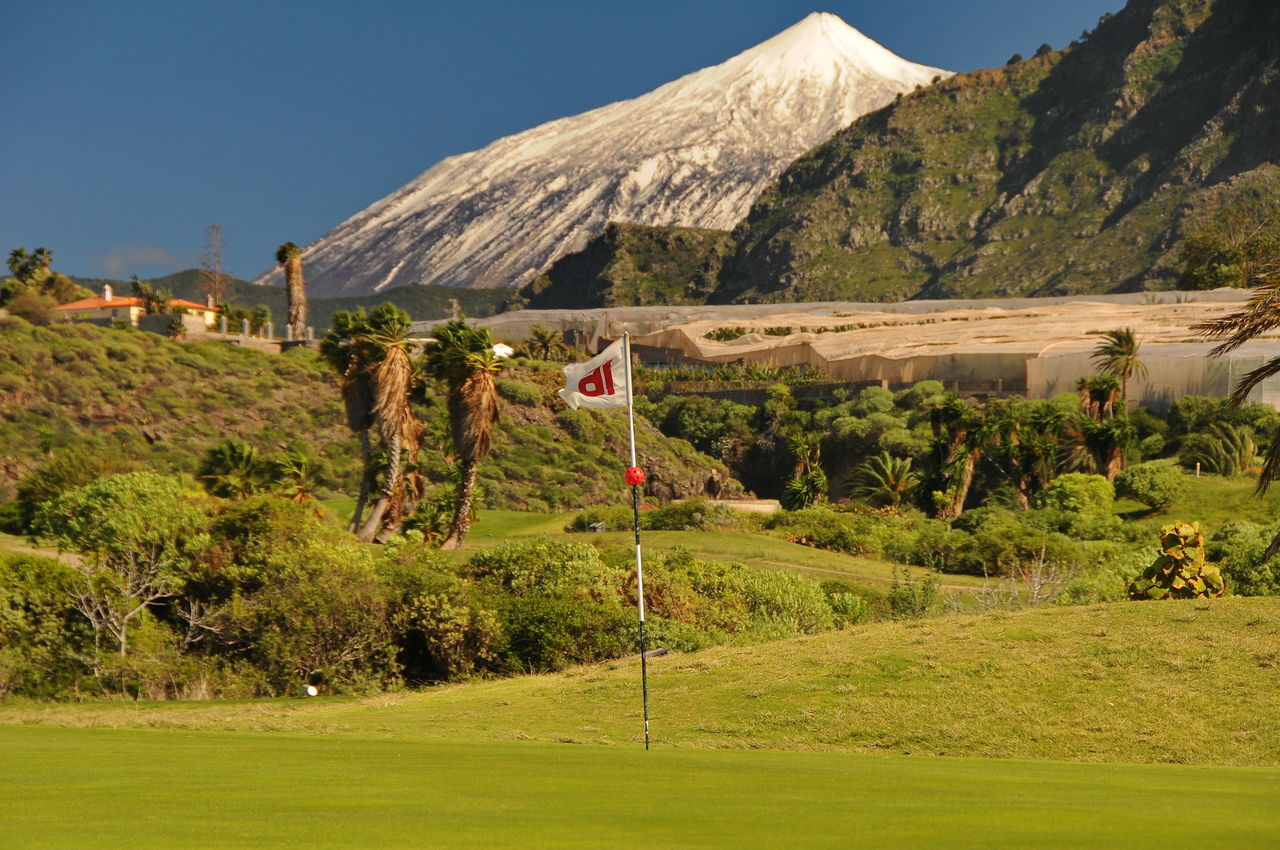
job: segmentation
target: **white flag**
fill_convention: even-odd
[[[566,386],[557,393],[572,408],[584,407],[598,409],[623,407],[627,405],[628,392],[627,382],[628,370],[624,358],[624,339],[619,339],[594,358],[584,363],[565,365]]]

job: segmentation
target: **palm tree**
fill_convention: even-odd
[[[339,385],[349,429],[358,436],[361,444],[363,462],[360,489],[356,505],[348,527],[353,534],[360,529],[363,513],[374,482],[373,450],[370,430],[374,422],[372,377],[367,367],[375,355],[368,341],[369,325],[364,311],[362,307],[354,313],[339,311],[333,315],[331,328],[320,344],[320,354],[339,376]]]
[[[492,337],[489,329],[468,326],[463,319],[456,319],[434,329],[436,343],[428,348],[425,365],[428,375],[444,382],[447,389],[446,401],[452,438],[460,466],[453,525],[441,545],[441,549],[458,549],[469,531],[474,501],[474,486],[479,463],[491,447],[492,431],[499,414],[494,376],[502,367],[501,360],[494,354]]]
[[[38,247],[32,252],[31,259],[35,265],[47,271],[50,269],[52,261],[52,251],[44,247]]]
[[[530,335],[524,342],[533,356],[542,360],[551,360],[564,351],[565,347],[564,343],[558,334],[554,331],[534,324],[530,329]]]
[[[1018,506],[1024,510],[1030,509],[1033,495],[1046,487],[1057,472],[1061,441],[1069,412],[1050,401],[1035,401],[992,399],[986,405],[989,443],[986,456],[999,470],[1002,477],[1012,483]]]
[[[933,512],[936,519],[950,520],[962,514],[973,481],[975,469],[987,447],[988,439],[988,424],[983,410],[973,407],[952,393],[930,410],[930,422],[934,435],[934,452],[936,465]]]
[[[305,339],[307,309],[301,252],[294,242],[287,242],[278,247],[275,257],[278,264],[283,270],[286,282],[287,312],[287,322],[288,338],[292,340]]]
[[[197,476],[207,490],[214,495],[225,498],[240,499],[261,491],[267,483],[268,470],[259,457],[256,448],[239,440],[229,439],[208,450],[197,472]]]
[[[846,492],[851,496],[864,499],[873,505],[882,506],[898,506],[907,498],[919,482],[919,475],[911,470],[912,458],[897,458],[884,451],[879,455],[868,458],[846,482]]]
[[[371,378],[373,396],[372,415],[387,455],[387,463],[382,492],[370,515],[359,530],[358,537],[362,542],[372,542],[384,527],[397,528],[406,508],[406,495],[402,490],[402,458],[407,454],[411,461],[416,461],[422,429],[410,407],[409,394],[415,381],[414,369],[409,354],[409,316],[389,302],[378,306],[369,316],[367,334],[364,339],[367,360],[365,368]]]
[[[1102,475],[1112,482],[1124,468],[1128,451],[1135,439],[1136,431],[1122,405],[1118,411],[1116,402],[1123,398],[1121,379],[1117,374],[1104,373],[1090,377],[1081,378],[1077,384],[1080,407],[1075,423],[1064,434],[1072,447],[1067,463],[1071,468]]]
[[[1147,366],[1138,359],[1140,345],[1132,328],[1123,328],[1101,333],[1102,338],[1090,357],[1096,362],[1099,373],[1116,376],[1120,381],[1120,396],[1122,403],[1127,399],[1127,388],[1129,380],[1133,375],[1144,377],[1148,374]]]
[[[1232,351],[1255,337],[1280,326],[1280,259],[1276,259],[1254,277],[1261,282],[1253,288],[1251,297],[1242,308],[1220,318],[1192,325],[1192,329],[1203,336],[1221,341],[1212,350],[1210,356],[1219,357]],[[1233,389],[1230,399],[1230,406],[1233,411],[1246,401],[1251,391],[1263,381],[1280,373],[1280,357],[1273,357],[1241,377]],[[1280,477],[1280,427],[1278,427],[1264,456],[1256,490],[1259,496],[1265,494],[1271,482]],[[1270,559],[1280,548],[1280,534],[1267,549],[1266,557]]]

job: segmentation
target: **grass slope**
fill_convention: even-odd
[[[269,355],[218,342],[174,342],[155,334],[76,323],[37,328],[18,318],[0,319],[0,502],[14,498],[14,485],[50,452],[85,446],[138,460],[161,471],[194,472],[206,450],[228,438],[244,439],[265,454],[298,447],[323,460],[334,489],[350,493],[358,489],[361,449],[347,426],[333,373],[314,351],[299,348],[282,355]],[[621,479],[627,450],[627,419],[609,412],[568,410],[553,392],[564,383],[560,365],[530,362],[504,370],[498,382],[502,416],[477,480],[481,508],[571,508],[628,498]],[[641,422],[636,433],[656,501],[701,492],[712,469],[728,480],[723,464]],[[431,386],[428,401],[418,412],[427,428],[422,466],[433,482],[446,479],[444,404]]]
[[[247,846],[618,847],[868,846],[883,847],[1260,847],[1280,842],[1280,823],[1274,818],[1280,770],[1189,766],[1089,765],[950,759],[912,759],[787,752],[702,752],[452,741],[413,742],[290,735],[46,729],[0,729],[0,781],[6,789],[6,805],[0,808],[0,834],[10,846]]]
[[[650,665],[651,716],[658,747],[772,749],[1100,762],[1280,766],[1280,729],[1275,723],[1280,667],[1280,598],[1229,598],[1212,602],[1131,603],[960,616],[902,623],[881,623],[765,645],[720,648],[653,659]],[[553,675],[468,684],[361,699],[282,700],[233,703],[26,705],[0,706],[0,725],[32,724],[322,733],[402,740],[510,740],[634,745],[641,735],[638,661],[622,661]]]

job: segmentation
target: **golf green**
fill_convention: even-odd
[[[737,847],[750,846],[989,847],[1256,847],[1280,845],[1280,769],[1170,765],[1123,765],[746,750],[659,749],[524,742],[407,741],[370,737],[288,733],[50,728],[0,727],[1,844],[6,847],[153,846],[233,847],[391,845],[445,847]]]

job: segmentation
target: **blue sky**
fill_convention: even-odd
[[[83,276],[152,277],[195,265],[206,224],[223,225],[228,271],[246,279],[268,268],[281,241],[309,242],[450,154],[464,152],[536,124],[646,92],[675,77],[719,62],[771,36],[813,11],[831,11],[893,51],[913,61],[963,71],[1003,64],[1014,51],[1030,56],[1042,42],[1061,48],[1124,3],[1119,0],[970,0],[864,0],[813,5],[813,0],[653,0],[647,3],[364,0],[360,2],[244,0],[6,0],[6,25],[0,33],[0,74],[11,105],[0,127],[0,249],[43,246],[53,249],[56,269]]]

